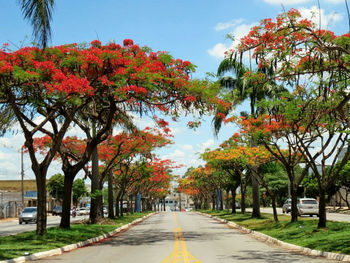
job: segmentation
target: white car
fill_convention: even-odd
[[[301,215],[308,215],[312,216],[314,215],[319,216],[319,206],[317,200],[313,198],[300,198],[298,201],[298,214]]]
[[[85,207],[82,207],[78,209],[77,210],[76,212],[78,216],[84,215],[88,215],[90,211],[89,210],[89,209]]]

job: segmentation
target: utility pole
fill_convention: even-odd
[[[24,169],[23,154],[24,156],[23,145],[21,148],[21,191],[22,205],[24,208]]]

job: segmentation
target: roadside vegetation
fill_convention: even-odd
[[[97,224],[89,224],[83,223],[72,224],[70,229],[65,229],[58,227],[48,228],[45,236],[36,235],[35,231],[26,232],[11,236],[1,237],[0,242],[0,260],[11,259],[29,254],[30,255],[35,253],[49,250],[62,247],[67,245],[72,244],[102,235],[129,223],[150,213],[151,212],[144,212],[131,214],[115,219],[103,219]]]
[[[275,222],[272,214],[262,214],[260,218],[252,218],[250,213],[243,214],[239,212],[235,214],[229,213],[225,211],[201,210],[201,212],[222,218],[252,230],[260,232],[285,242],[305,247],[322,251],[346,254],[350,254],[350,248],[348,245],[350,242],[350,223],[327,221],[327,228],[317,229],[318,220],[313,218],[303,217],[299,217],[298,222],[290,222],[290,217],[283,215],[279,216],[279,222]]]

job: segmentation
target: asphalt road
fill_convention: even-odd
[[[27,223],[29,224],[22,223],[22,225],[19,224],[18,220],[19,219],[6,222],[0,222],[0,236],[6,236],[16,234],[23,232],[31,231],[36,229],[36,224],[34,223]],[[51,227],[58,226],[60,223],[61,217],[59,216],[48,216],[47,219],[47,227]],[[86,218],[88,216],[78,216],[74,218],[71,217],[71,222],[72,222]]]
[[[86,263],[93,262],[107,262],[130,263],[138,262],[147,263],[171,263],[182,262],[186,263],[247,262],[251,263],[254,262],[284,263],[297,262],[335,262],[319,258],[315,258],[294,254],[276,247],[273,247],[254,239],[248,235],[229,228],[225,225],[214,220],[194,213],[186,212],[164,212],[153,216],[140,224],[133,227],[129,230],[118,235],[103,242],[68,252],[61,255],[39,260],[40,263],[51,262],[63,262],[67,263],[72,262],[82,262]]]
[[[326,216],[327,220],[343,222],[350,222],[350,215],[345,214],[331,213],[327,213]],[[260,209],[262,213],[271,213],[272,215],[273,211],[272,208],[265,208],[261,207]],[[277,208],[277,213],[279,214],[283,214],[282,212],[282,208]],[[251,211],[252,210],[248,208],[247,211]],[[290,213],[289,213],[286,215],[290,215]]]

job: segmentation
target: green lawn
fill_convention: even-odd
[[[350,223],[327,221],[327,229],[317,229],[318,220],[315,218],[299,217],[299,221],[294,223],[290,223],[290,217],[281,215],[279,218],[280,222],[276,223],[273,220],[273,214],[262,214],[262,219],[252,219],[250,213],[246,213],[245,215],[239,213],[235,215],[228,213],[225,211],[210,211],[206,210],[201,212],[217,216],[224,219],[231,221],[250,229],[261,232],[270,236],[286,242],[317,250],[347,254],[350,254]]]
[[[47,229],[47,234],[44,236],[37,236],[34,231],[27,232],[11,236],[4,237],[0,237],[0,260],[15,258],[24,255],[26,251],[30,254],[57,248],[89,239],[109,232],[121,226],[129,223],[136,219],[144,216],[150,212],[146,212],[144,213],[134,214],[113,220],[104,220],[104,224],[96,224],[92,225],[86,224],[72,224],[71,229],[67,230],[61,229],[57,227]]]

